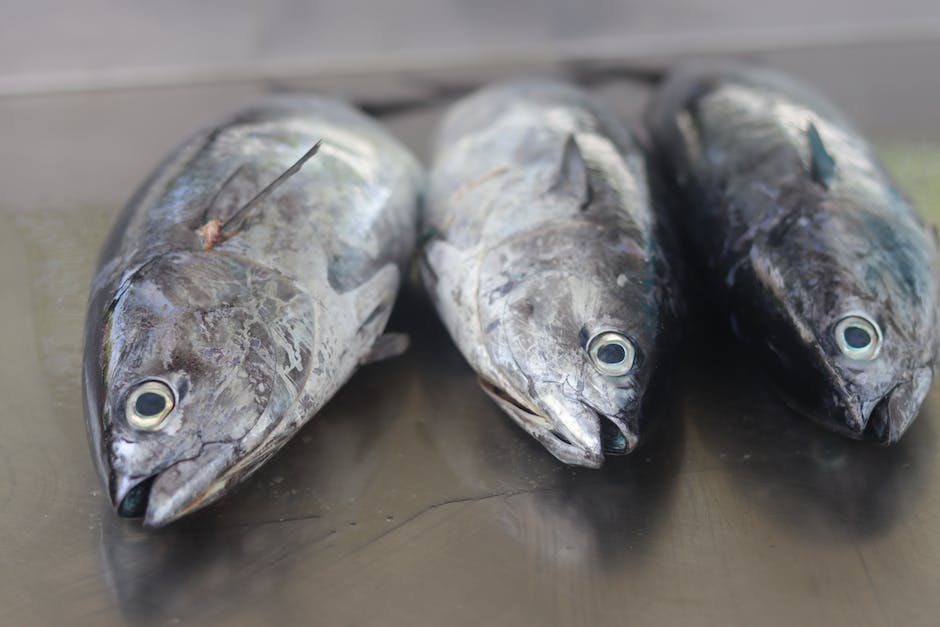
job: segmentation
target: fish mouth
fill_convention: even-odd
[[[638,438],[626,425],[606,416],[582,401],[567,405],[559,411],[551,412],[540,411],[480,377],[479,385],[516,423],[537,440],[558,459],[566,464],[598,469],[603,463],[606,455],[623,455],[630,452],[637,444]]]
[[[157,475],[146,478],[129,489],[119,500],[115,499],[117,506],[117,512],[120,517],[127,518],[140,518],[145,515],[148,505],[151,489]]]
[[[927,367],[916,370],[910,379],[896,386],[875,404],[859,437],[874,440],[883,445],[889,445],[898,442],[918,414],[921,406],[929,392],[933,377],[933,370]]]
[[[843,388],[835,404],[825,407],[810,408],[790,395],[784,393],[784,399],[796,410],[821,425],[839,434],[853,439],[873,441],[885,446],[898,442],[916,418],[930,390],[933,379],[933,369],[929,366],[916,369],[908,379],[896,385],[880,397],[865,399],[851,394]]]
[[[140,518],[144,517],[149,506],[150,498],[153,485],[158,476],[158,473],[143,476],[137,475],[130,475],[124,476],[113,472],[109,478],[109,495],[118,515],[123,518]]]
[[[170,465],[158,472],[147,476],[111,474],[111,499],[119,516],[126,518],[143,518],[143,527],[156,528],[164,526],[191,512],[206,506],[221,496],[226,486],[238,481],[249,473],[251,468],[245,468],[247,460],[233,461],[232,449],[218,445],[207,445],[199,455]]]
[[[143,518],[143,526],[147,528],[158,528],[170,523],[190,512],[209,503],[206,494],[198,494],[192,497],[181,507],[175,503],[181,499],[166,498],[166,489],[155,491],[154,486],[162,475],[156,474],[133,485],[122,496],[118,495],[113,501],[116,505],[117,513],[121,518],[139,519]]]
[[[602,449],[605,454],[614,455],[624,455],[630,452],[635,445],[622,428],[611,420],[601,416],[601,435]]]
[[[904,380],[880,395],[863,396],[852,383],[852,375],[843,373],[828,357],[817,342],[817,353],[813,355],[816,367],[805,369],[803,374],[794,376],[794,369],[786,367],[788,363],[798,363],[798,358],[791,358],[781,363],[781,352],[774,350],[774,359],[769,363],[778,365],[772,372],[779,375],[774,382],[774,386],[786,404],[798,413],[830,431],[851,439],[875,441],[883,445],[896,444],[915,420],[932,384],[934,371],[930,365],[915,367]]]

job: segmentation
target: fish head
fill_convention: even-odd
[[[93,297],[86,326],[85,403],[92,449],[113,503],[121,516],[144,516],[146,526],[159,526],[212,501],[228,486],[252,471],[270,452],[263,445],[266,436],[283,420],[300,420],[294,409],[309,374],[314,337],[314,311],[309,298],[282,274],[237,255],[212,251],[168,253],[157,257],[125,276],[109,300],[99,303]]]
[[[550,238],[555,242],[535,241],[531,247],[515,246],[505,254],[517,256],[510,264],[503,264],[505,255],[496,251],[488,262],[514,268],[514,273],[482,273],[499,279],[482,287],[479,296],[484,318],[485,342],[491,366],[483,375],[483,388],[512,418],[560,460],[571,465],[599,467],[607,454],[627,454],[638,444],[643,426],[640,410],[654,361],[659,316],[656,284],[641,254],[632,252],[621,240],[629,238],[622,229],[608,229],[598,238],[594,225],[559,234],[541,233],[536,239]]]
[[[931,387],[938,348],[938,299],[936,246],[929,234],[902,214],[890,220],[850,206],[851,211],[827,212],[839,219],[822,219],[802,233],[793,233],[790,237],[805,237],[811,241],[802,249],[814,251],[804,256],[787,255],[785,246],[766,255],[752,249],[750,262],[768,289],[763,316],[771,322],[762,334],[781,368],[780,378],[790,388],[784,390],[802,412],[831,429],[857,439],[870,439],[886,445],[897,441],[914,420]]]

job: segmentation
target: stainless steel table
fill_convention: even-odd
[[[781,405],[718,320],[695,320],[657,411],[659,428],[645,447],[594,472],[560,465],[505,418],[484,394],[415,286],[404,292],[391,325],[414,335],[413,350],[400,359],[366,367],[278,456],[226,500],[165,529],[149,532],[114,515],[93,471],[85,440],[79,385],[80,338],[87,287],[97,249],[114,214],[154,164],[184,135],[271,86],[234,81],[220,84],[0,99],[0,526],[0,624],[280,624],[517,625],[521,624],[844,625],[926,625],[940,622],[940,481],[937,389],[903,443],[889,450],[842,440],[804,422]],[[774,52],[763,60],[803,76],[831,94],[876,140],[892,169],[933,219],[940,217],[939,44],[927,43]],[[376,103],[426,88],[411,76],[362,76],[318,82],[312,86]],[[400,111],[386,121],[423,156],[428,134],[442,107],[435,105]],[[631,117],[642,105],[645,88],[622,81],[596,87],[602,97]],[[464,68],[452,83],[526,71],[542,73],[557,67]],[[285,87],[311,87],[298,80]]]

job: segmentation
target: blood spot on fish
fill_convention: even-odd
[[[228,237],[222,233],[222,221],[218,218],[210,220],[195,231],[202,239],[203,250],[210,251],[218,244],[225,241]]]

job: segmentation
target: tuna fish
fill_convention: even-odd
[[[421,255],[423,280],[449,333],[478,376],[483,389],[520,426],[565,464],[600,467],[606,455],[631,452],[643,434],[650,381],[673,339],[678,309],[674,276],[661,239],[661,224],[654,209],[644,158],[621,123],[574,87],[554,82],[523,81],[487,87],[459,101],[449,111],[438,133],[422,230],[426,238]]]
[[[678,193],[676,217],[708,277],[709,289],[729,310],[736,333],[759,352],[772,377],[793,407],[831,429],[854,438],[871,438],[885,444],[897,441],[914,420],[933,380],[938,348],[938,259],[936,234],[922,220],[876,158],[873,149],[830,103],[789,78],[765,70],[720,64],[683,66],[669,75],[649,105],[646,118],[658,164]]]
[[[83,373],[87,424],[92,452],[115,507],[122,516],[143,516],[146,526],[160,526],[215,500],[267,460],[346,382],[361,363],[403,350],[401,337],[382,334],[417,235],[417,204],[424,176],[416,160],[378,125],[346,104],[312,97],[281,97],[266,101],[187,141],[161,165],[123,210],[105,244],[91,289],[86,323]]]

